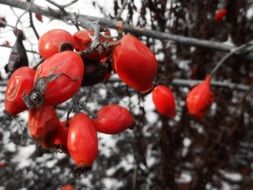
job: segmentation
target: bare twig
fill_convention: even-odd
[[[29,13],[30,25],[33,30],[35,35],[37,39],[39,39],[39,35],[36,29],[33,21],[32,13],[30,10]],[[26,0],[29,2],[31,2],[31,0]]]
[[[87,94],[86,93],[86,97],[84,101],[87,105],[88,100],[89,102],[89,97],[90,99],[92,92],[91,94],[93,87],[92,85],[91,88],[90,86]]]
[[[148,36],[149,37],[167,41],[170,40],[180,44],[192,46],[196,46],[204,48],[207,48],[219,51],[228,52],[237,47],[222,43],[211,41],[194,38],[181,36],[152,30],[148,30],[144,28],[136,27],[114,20],[106,18],[101,18],[85,15],[79,14],[77,18],[81,25],[87,24],[86,21],[94,22],[98,21],[99,25],[108,27],[118,29],[138,35]],[[41,7],[35,4],[33,4],[29,10],[33,12],[36,12],[40,14],[58,19],[68,20],[72,20],[76,19],[76,15],[73,13],[68,13],[65,15],[62,14],[62,11],[59,11],[52,9]],[[10,1],[8,0],[0,0],[0,4],[3,4],[11,6],[22,9],[27,9],[31,4],[26,2],[15,0]],[[243,56],[249,60],[253,60],[253,53],[249,54]]]
[[[91,116],[94,118],[97,116],[90,110],[90,109],[87,105],[86,103],[82,102],[79,101],[79,104],[81,108],[85,111]]]
[[[61,6],[65,8],[77,2],[79,0],[74,0],[64,5]]]
[[[29,6],[27,6],[27,7],[23,13],[18,17],[15,25],[15,28],[17,28],[17,26],[21,19],[28,11],[31,12],[29,11],[33,4],[34,2],[34,0],[30,1],[32,2],[29,2]]]
[[[32,14],[33,13],[29,12],[30,24],[30,25],[32,28],[37,39],[39,39],[39,35],[34,25],[33,20]]]
[[[64,9],[69,6],[73,4],[79,0],[74,0],[64,5],[59,5],[61,4],[55,3],[55,2],[51,0],[48,0],[46,1],[58,8],[63,11],[66,11]]]
[[[38,63],[34,66],[33,67],[34,70],[36,70],[40,64],[44,62],[44,59],[40,59]]]
[[[93,26],[94,32],[94,34],[92,38],[92,42],[89,49],[91,50],[89,51],[93,51],[99,43],[100,29],[101,28],[99,24],[95,24],[95,22]]]
[[[215,80],[211,81],[211,85],[215,87],[218,87],[231,89],[245,91],[249,90],[249,86],[247,85],[233,83],[226,81],[213,81]],[[201,82],[203,82],[203,80],[199,80],[181,79],[173,79],[172,81],[167,84],[171,84],[175,86],[187,86],[192,87],[200,83]],[[120,82],[118,83],[123,83],[123,82],[117,79],[111,79],[107,82],[111,83]]]
[[[231,50],[228,54],[223,57],[212,70],[210,73],[212,75],[214,75],[219,68],[224,64],[222,63],[226,63],[224,62],[233,55],[243,50],[251,44],[249,43],[245,43],[247,44],[244,44],[236,48]]]
[[[5,22],[2,20],[0,20],[0,23],[5,25],[13,29],[15,29],[15,26],[11,25],[6,22]]]
[[[0,47],[10,48],[14,48],[12,46],[8,45],[0,44]],[[38,54],[38,52],[33,50],[26,50],[26,52],[33,53],[34,54]]]
[[[241,84],[232,83],[225,81],[224,82],[220,81],[212,81],[211,84],[212,86],[225,88],[234,89],[238,90],[245,91],[249,90],[249,86]],[[191,87],[196,85],[201,82],[204,82],[201,80],[197,80],[181,79],[173,79],[171,83],[174,85],[191,86]]]
[[[53,2],[55,1],[47,0],[47,2],[48,2],[56,7],[65,13],[66,12],[63,6],[59,5],[60,4]]]
[[[121,8],[118,13],[116,17],[116,19],[120,19],[121,16],[125,8],[128,3],[128,0],[124,0],[124,1]]]

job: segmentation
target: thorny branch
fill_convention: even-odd
[[[68,21],[70,20],[72,21],[77,19],[79,21],[80,25],[87,28],[88,25],[93,22],[98,22],[99,25],[116,29],[118,29],[135,34],[136,35],[140,35],[158,39],[166,41],[170,40],[183,45],[196,46],[200,47],[207,48],[219,51],[229,52],[237,47],[213,41],[206,40],[176,35],[142,28],[130,25],[123,22],[106,18],[102,18],[91,16],[79,14],[71,13],[63,14],[63,12],[57,10],[41,7],[35,4],[31,4],[27,2],[18,1],[16,0],[11,1],[5,0],[0,0],[0,4],[4,4],[7,5],[26,10],[29,8],[30,11],[38,13],[47,16],[57,19],[60,19]],[[244,57],[250,60],[253,60],[253,52],[243,56]]]

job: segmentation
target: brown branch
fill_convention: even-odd
[[[102,26],[123,30],[123,31],[132,33],[136,35],[141,35],[162,40],[166,41],[170,40],[183,45],[195,46],[212,49],[218,51],[229,52],[237,47],[222,43],[200,39],[188,37],[181,36],[147,29],[133,26],[124,23],[116,20],[112,20],[107,18],[100,18],[92,16],[78,14],[72,13],[63,14],[63,12],[54,9],[41,7],[35,4],[31,5],[31,4],[26,2],[15,0],[10,1],[8,0],[0,0],[0,4],[3,4],[22,9],[26,10],[30,7],[29,11],[35,12],[43,15],[67,21],[72,20],[78,19],[81,25],[87,24],[87,21],[92,22],[98,22]],[[253,60],[253,53],[248,54],[242,56],[250,60]]]
[[[55,2],[51,0],[48,0],[46,1],[58,8],[63,11],[66,11],[64,9],[69,6],[75,3],[76,2],[78,1],[76,0],[74,0],[64,5],[59,5],[61,4],[55,3]]]
[[[244,91],[248,91],[250,87],[247,85],[232,83],[225,81],[224,82],[220,81],[213,81],[212,80],[211,85],[215,87],[219,87],[233,89]],[[201,82],[204,82],[201,80],[197,80],[181,79],[173,79],[171,83],[174,85],[191,86],[191,87],[196,85]]]
[[[118,19],[120,19],[123,12],[125,8],[128,3],[128,0],[124,0],[122,6],[119,11],[116,17]]]
[[[15,29],[15,26],[11,25],[6,22],[2,20],[0,20],[0,24],[2,24],[9,27],[13,29]]]
[[[221,59],[212,70],[210,73],[212,75],[214,75],[217,71],[225,62],[225,61],[235,54],[239,52],[243,52],[241,51],[244,50],[249,46],[251,45],[252,47],[252,44],[250,43],[246,43],[232,50]]]
[[[15,26],[16,29],[17,27],[17,26],[23,16],[28,12],[30,12],[30,8],[33,6],[34,0],[30,1],[32,2],[29,2],[29,6],[27,6],[24,12],[19,16],[18,16]]]
[[[39,39],[39,35],[35,27],[33,20],[32,14],[30,11],[29,13],[30,25],[33,30],[35,35],[37,39]]]
[[[248,91],[250,87],[247,85],[233,83],[226,81],[212,81],[211,84],[213,87],[217,87],[226,88],[233,90],[233,89],[235,90]],[[187,86],[192,87],[200,83],[201,82],[203,82],[203,80],[199,80],[181,79],[173,79],[172,81],[168,83],[176,86]],[[118,82],[123,82],[117,79],[111,79],[107,82],[111,83]]]
[[[39,39],[39,35],[36,29],[33,21],[32,13],[30,10],[29,13],[30,25],[33,30],[35,35],[37,39]],[[31,2],[31,0],[27,0],[27,2]]]
[[[11,48],[12,50],[13,47],[9,45],[0,44],[0,47],[9,48]],[[26,50],[26,52],[37,54],[38,54],[38,52],[33,50]]]

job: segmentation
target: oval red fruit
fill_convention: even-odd
[[[15,71],[11,76],[7,83],[7,85],[5,95],[5,108],[6,112],[13,116],[23,111],[27,108],[23,101],[23,97],[28,94],[29,94],[33,87],[34,81],[35,71],[32,69],[28,67],[21,67]]]
[[[122,132],[128,128],[133,126],[134,122],[132,114],[125,108],[115,104],[111,104],[111,105],[104,106],[103,108],[98,111],[96,119],[94,120],[97,131],[108,134],[116,134]]]
[[[215,13],[215,15],[214,19],[217,21],[221,21],[227,14],[227,9],[225,8],[220,8],[222,9],[218,9]]]
[[[98,141],[97,134],[93,121],[86,114],[82,113],[77,113],[70,119],[69,124],[69,128],[67,142],[67,147],[71,157],[75,162],[77,166],[81,167],[88,166],[92,165],[93,162],[96,158],[98,154]]]
[[[54,136],[53,143],[56,147],[64,150],[67,151],[67,143],[68,129],[69,129],[66,124],[68,123],[64,121],[65,122],[60,122],[60,124],[58,128],[57,134]]]
[[[119,45],[117,45],[113,51],[113,66],[122,81],[123,81],[129,86],[133,88],[138,91],[147,91],[152,87],[152,83],[157,73],[157,63],[156,59],[154,55],[149,48],[138,39],[130,34],[123,36]]]
[[[213,98],[210,86],[211,79],[211,75],[207,75],[209,76],[206,76],[205,80],[196,86],[189,92],[187,96],[186,103],[189,113],[199,119],[202,119],[204,115],[211,105],[213,100]]]
[[[94,33],[93,31],[84,29],[79,31],[78,31],[75,33],[74,33],[73,37],[75,41],[75,45],[74,47],[76,51],[87,50],[90,46],[92,42],[92,37]]]
[[[84,66],[83,62],[81,58],[77,53],[70,51],[65,51],[56,54],[45,60],[37,69],[35,77],[35,81],[47,77],[53,77],[53,79],[48,82],[45,90],[44,97],[44,104],[53,105],[59,104],[65,101],[73,96],[79,89],[83,78],[84,70]]]
[[[175,116],[175,101],[174,96],[171,90],[166,86],[162,85],[159,85],[155,87],[152,92],[152,99],[154,103],[156,110],[163,115],[164,115],[171,118]]]
[[[61,47],[64,43],[68,43],[69,44],[73,47],[75,42],[72,36],[69,32],[66,31],[61,29],[54,29],[47,32],[41,36],[38,43],[39,51],[40,55],[45,59],[59,52],[60,52]]]
[[[94,31],[90,30],[82,29],[84,30],[77,31],[73,36],[73,37],[75,41],[75,45],[74,47],[76,51],[80,51],[87,50],[90,46],[92,42],[93,34],[94,36]],[[108,56],[110,52],[111,51],[102,50],[102,51],[100,54],[97,50],[93,50],[95,51],[89,55],[86,56],[86,58],[93,59],[99,59],[99,60],[104,58]],[[112,40],[112,38],[108,37],[108,38],[101,35],[99,37],[99,43],[111,42]]]
[[[55,137],[55,136],[58,132],[60,124],[60,122],[55,111],[54,106],[51,106],[45,105],[38,109],[33,109],[29,110],[28,126],[29,132],[30,134],[37,143],[44,147],[49,147],[53,146],[53,141]]]

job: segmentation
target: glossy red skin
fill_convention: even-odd
[[[218,9],[215,13],[215,15],[214,19],[217,21],[221,21],[227,14],[227,9],[225,8],[220,8],[222,9]]]
[[[44,96],[44,104],[50,105],[54,105],[59,104],[67,100],[73,96],[79,89],[83,78],[84,70],[84,66],[83,62],[81,58],[77,53],[70,51],[65,51],[56,54],[45,60],[37,69],[35,77],[35,81],[42,77],[47,77],[53,74],[61,74],[55,79],[48,83]]]
[[[120,133],[129,128],[133,126],[134,122],[132,114],[125,108],[115,104],[112,104],[105,106],[101,109],[98,111],[96,119],[94,121],[97,131],[108,134],[115,134]]]
[[[58,132],[60,124],[60,122],[55,111],[54,106],[45,105],[38,109],[33,109],[29,110],[28,125],[28,129],[30,134],[37,143],[46,148],[49,147],[53,146],[53,141],[55,137],[55,136]]]
[[[62,122],[60,122],[60,124],[58,128],[57,134],[54,137],[53,144],[57,146],[58,147],[60,147],[64,149],[62,150],[67,150],[67,143],[68,129],[69,129],[66,122],[64,121]]]
[[[123,81],[129,86],[133,88],[138,91],[143,92],[148,90],[152,87],[152,83],[157,73],[157,63],[156,59],[154,55],[149,48],[138,39],[132,35],[128,34],[121,39],[121,43],[114,48],[113,53],[113,66],[122,81]]]
[[[75,44],[74,49],[77,51],[87,50],[90,46],[92,42],[92,38],[94,34],[95,33],[91,30],[88,30],[85,29],[78,31],[73,35],[74,41],[75,39]],[[102,59],[108,56],[108,54],[107,52],[103,52],[100,56],[99,53],[95,51],[95,52],[88,56],[87,57],[87,58],[92,59]],[[100,34],[99,40],[102,44],[103,43],[107,41],[112,41],[112,38],[106,38],[101,35]]]
[[[76,51],[87,50],[90,46],[92,42],[92,35],[95,33],[90,30],[82,29],[84,30],[77,31],[73,36],[73,37],[75,41],[75,47],[74,47]]]
[[[152,92],[152,99],[154,103],[156,110],[161,114],[166,116],[170,118],[173,118],[175,115],[175,101],[174,96],[171,90],[166,86],[162,85],[159,85],[155,87]]]
[[[202,119],[204,115],[207,111],[211,105],[213,101],[213,97],[210,86],[211,78],[211,77],[212,76],[208,75],[203,82],[202,82],[196,86],[189,92],[187,96],[186,103],[189,113],[199,119]]]
[[[38,43],[39,51],[40,55],[45,59],[59,52],[60,48],[63,43],[70,43],[73,47],[75,43],[75,42],[71,34],[68,32],[64,30],[60,29],[54,29],[47,32],[41,36]]]
[[[77,113],[70,119],[69,124],[69,128],[67,142],[67,147],[71,157],[75,162],[78,167],[81,167],[88,166],[92,165],[98,154],[98,143],[97,132],[95,128],[95,126],[92,120],[86,114],[82,113]]]
[[[21,67],[18,69],[13,73],[8,81],[6,90],[5,95],[5,108],[6,112],[13,116],[27,109],[27,108],[23,101],[23,97],[27,94],[29,94],[33,87],[34,81],[35,71],[32,69],[28,67]]]

